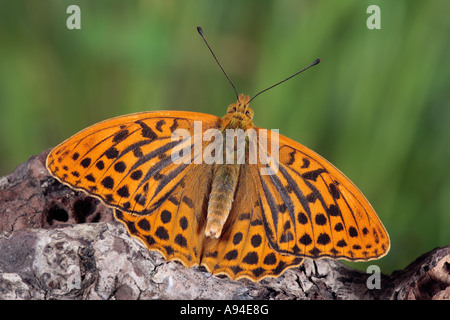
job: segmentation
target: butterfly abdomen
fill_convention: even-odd
[[[239,165],[233,164],[221,164],[223,165],[218,165],[214,171],[214,176],[208,205],[207,220],[205,231],[205,236],[216,238],[220,237],[223,228],[231,209],[237,184],[239,173]]]

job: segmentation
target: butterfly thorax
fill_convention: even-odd
[[[227,114],[222,118],[223,124],[223,129],[241,129],[245,131],[250,128],[255,127],[252,121],[254,114],[253,110],[249,107],[250,97],[240,94],[236,103],[230,104],[227,109]]]
[[[222,233],[223,228],[231,210],[239,176],[240,168],[241,164],[238,164],[237,160],[236,149],[231,150],[227,150],[224,143],[224,156],[230,152],[234,152],[235,163],[215,164],[214,174],[208,206],[207,221],[205,232],[206,236],[215,238],[219,238]],[[225,138],[227,129],[241,129],[245,131],[250,128],[254,127],[252,120],[254,114],[249,105],[250,97],[240,94],[237,102],[230,105],[227,110],[227,114],[222,118],[223,122],[222,130]],[[236,148],[237,144],[236,142],[233,147]]]

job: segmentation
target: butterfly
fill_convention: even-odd
[[[144,112],[121,116],[98,123],[76,134],[53,149],[47,157],[46,166],[55,178],[74,189],[83,191],[113,208],[116,219],[124,224],[130,235],[139,239],[151,250],[160,252],[166,260],[177,260],[187,267],[201,265],[214,275],[224,274],[234,280],[242,278],[258,281],[266,277],[277,277],[290,268],[300,265],[305,258],[327,258],[363,261],[380,258],[388,252],[390,245],[389,236],[374,210],[364,196],[348,178],[321,156],[304,146],[276,132],[256,127],[253,123],[254,112],[250,107],[251,97],[236,93],[237,101],[229,105],[223,118],[207,114],[182,111],[166,111]],[[237,131],[251,134],[226,135]],[[317,60],[297,74],[321,61]],[[208,46],[201,29],[198,29]]]

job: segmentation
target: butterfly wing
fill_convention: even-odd
[[[390,245],[389,237],[383,225],[372,207],[365,197],[349,179],[330,163],[319,155],[302,145],[286,137],[279,135],[279,146],[278,169],[274,175],[261,175],[261,169],[268,166],[260,163],[258,171],[252,173],[259,177],[259,189],[262,202],[262,213],[265,231],[271,246],[278,253],[291,254],[301,257],[319,258],[324,257],[339,258],[351,260],[366,260],[375,259],[383,256],[388,252]],[[271,134],[267,134],[267,143],[262,143],[258,140],[259,148],[266,148],[267,154],[271,154]]]
[[[151,249],[159,251],[169,260],[178,259],[188,266],[198,264],[202,245],[202,225],[205,218],[203,209],[205,198],[207,199],[209,182],[212,166],[193,163],[200,154],[203,148],[197,150],[193,144],[198,135],[194,128],[195,120],[202,121],[202,130],[221,127],[221,118],[210,115],[191,112],[165,111],[139,113],[110,119],[92,126],[76,134],[52,150],[47,159],[47,167],[51,174],[63,183],[101,199],[105,204],[114,208],[116,218],[124,223],[130,233],[139,238]],[[176,129],[183,129],[186,135],[178,139],[171,139]],[[175,151],[181,156],[177,163],[172,156]],[[187,148],[184,154],[181,147]]]
[[[194,121],[201,120],[204,128],[220,126],[220,118],[209,115],[191,112],[166,111],[164,112],[147,112],[118,117],[98,123],[76,134],[53,149],[47,158],[47,168],[58,180],[74,188],[79,189],[99,198],[107,205],[126,211],[134,213],[140,213],[153,210],[153,205],[165,195],[165,190],[172,187],[176,182],[172,177],[181,176],[191,169],[190,165],[185,163],[175,164],[172,155],[176,146],[180,147],[180,140],[172,140],[172,135],[176,129],[184,129],[190,136],[184,143],[191,146],[194,138]]]

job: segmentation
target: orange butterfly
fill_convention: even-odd
[[[231,104],[223,118],[201,113],[177,111],[144,112],[118,117],[98,123],[78,133],[54,148],[48,156],[46,165],[51,174],[61,182],[96,197],[114,209],[115,217],[125,225],[131,235],[140,239],[151,250],[159,251],[167,260],[179,260],[187,267],[203,265],[213,274],[225,274],[232,279],[247,278],[255,282],[265,277],[276,277],[289,268],[300,265],[304,258],[329,258],[362,261],[383,257],[388,251],[390,243],[388,234],[372,207],[355,185],[330,163],[306,147],[281,135],[273,135],[271,131],[255,127],[253,123],[253,111],[249,106],[251,99],[241,93],[235,103]],[[244,153],[238,151],[237,144],[217,143],[220,137],[226,137],[227,129],[247,131],[254,130],[255,136],[245,135],[243,139]],[[253,162],[249,161],[252,147],[262,150]],[[219,136],[210,135],[205,139],[208,132],[219,132]],[[320,62],[316,61],[293,76]],[[217,160],[208,164],[207,157]],[[209,47],[199,26],[199,32]],[[196,126],[200,120],[201,130]]]

